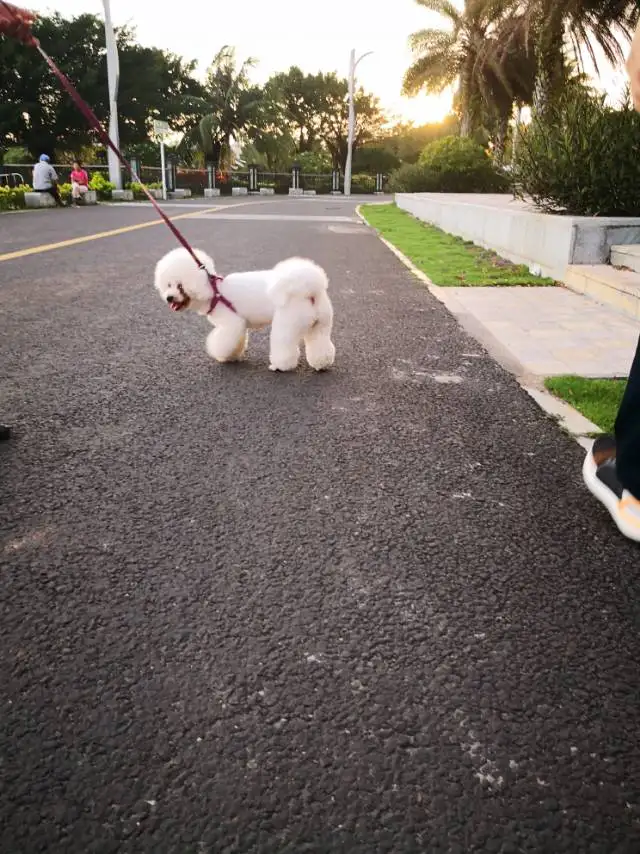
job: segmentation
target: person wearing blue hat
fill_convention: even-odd
[[[61,198],[58,183],[58,176],[54,168],[50,163],[50,157],[46,154],[42,154],[39,159],[33,170],[33,188],[35,192],[48,193],[54,198],[57,206],[64,207],[64,204]]]

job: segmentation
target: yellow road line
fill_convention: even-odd
[[[73,238],[58,242],[31,247],[7,253],[0,255],[0,262],[13,260],[32,255],[69,247],[83,243],[131,232],[160,224],[164,224],[162,219],[158,218],[152,220],[89,235]],[[213,213],[222,206],[217,206],[194,212],[187,213],[171,217],[172,221],[189,218],[206,213]]]

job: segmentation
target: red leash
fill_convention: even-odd
[[[196,256],[193,249],[187,240],[166,214],[140,179],[131,165],[112,141],[91,108],[84,100],[71,82],[44,50],[37,39],[33,35],[29,41],[23,40],[25,44],[36,48],[43,58],[51,71],[71,98],[88,123],[97,133],[104,145],[109,147],[116,155],[136,183],[140,184],[144,193],[156,211],[180,243],[186,250],[200,269],[206,272],[212,288],[213,294],[208,315],[212,312],[219,302],[235,312],[233,305],[219,290],[219,284],[222,278],[208,272],[205,267]],[[16,32],[20,32],[26,26],[15,12],[10,4],[0,0],[1,4],[15,22]]]

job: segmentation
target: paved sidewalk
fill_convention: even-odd
[[[627,376],[637,343],[640,330],[638,324],[589,298],[560,287],[543,287],[537,288],[506,287],[502,288],[432,288],[434,292],[449,309],[477,335],[490,350],[495,350],[494,343],[512,362],[511,367],[517,373],[542,377],[566,374],[575,374],[588,377],[616,377]]]

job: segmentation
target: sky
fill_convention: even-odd
[[[134,25],[140,44],[167,49],[188,59],[196,60],[202,73],[223,44],[235,45],[240,60],[252,56],[259,61],[251,76],[257,82],[263,82],[273,73],[297,65],[305,72],[334,71],[346,78],[351,48],[356,49],[357,56],[372,51],[357,67],[357,82],[367,90],[377,95],[389,116],[419,124],[440,120],[450,110],[451,93],[435,96],[420,95],[412,99],[401,97],[402,76],[412,59],[407,40],[410,33],[425,27],[439,26],[441,19],[412,0],[396,0],[391,4],[378,6],[371,0],[324,0],[305,16],[301,11],[305,4],[299,0],[272,0],[268,3],[246,0],[210,4],[203,0],[180,0],[161,14],[159,0],[111,0],[111,13],[115,27],[124,24]],[[67,18],[86,12],[103,15],[103,0],[30,0],[28,8],[41,12],[58,11]],[[606,68],[601,79],[601,87],[615,96],[625,79],[622,71]]]

